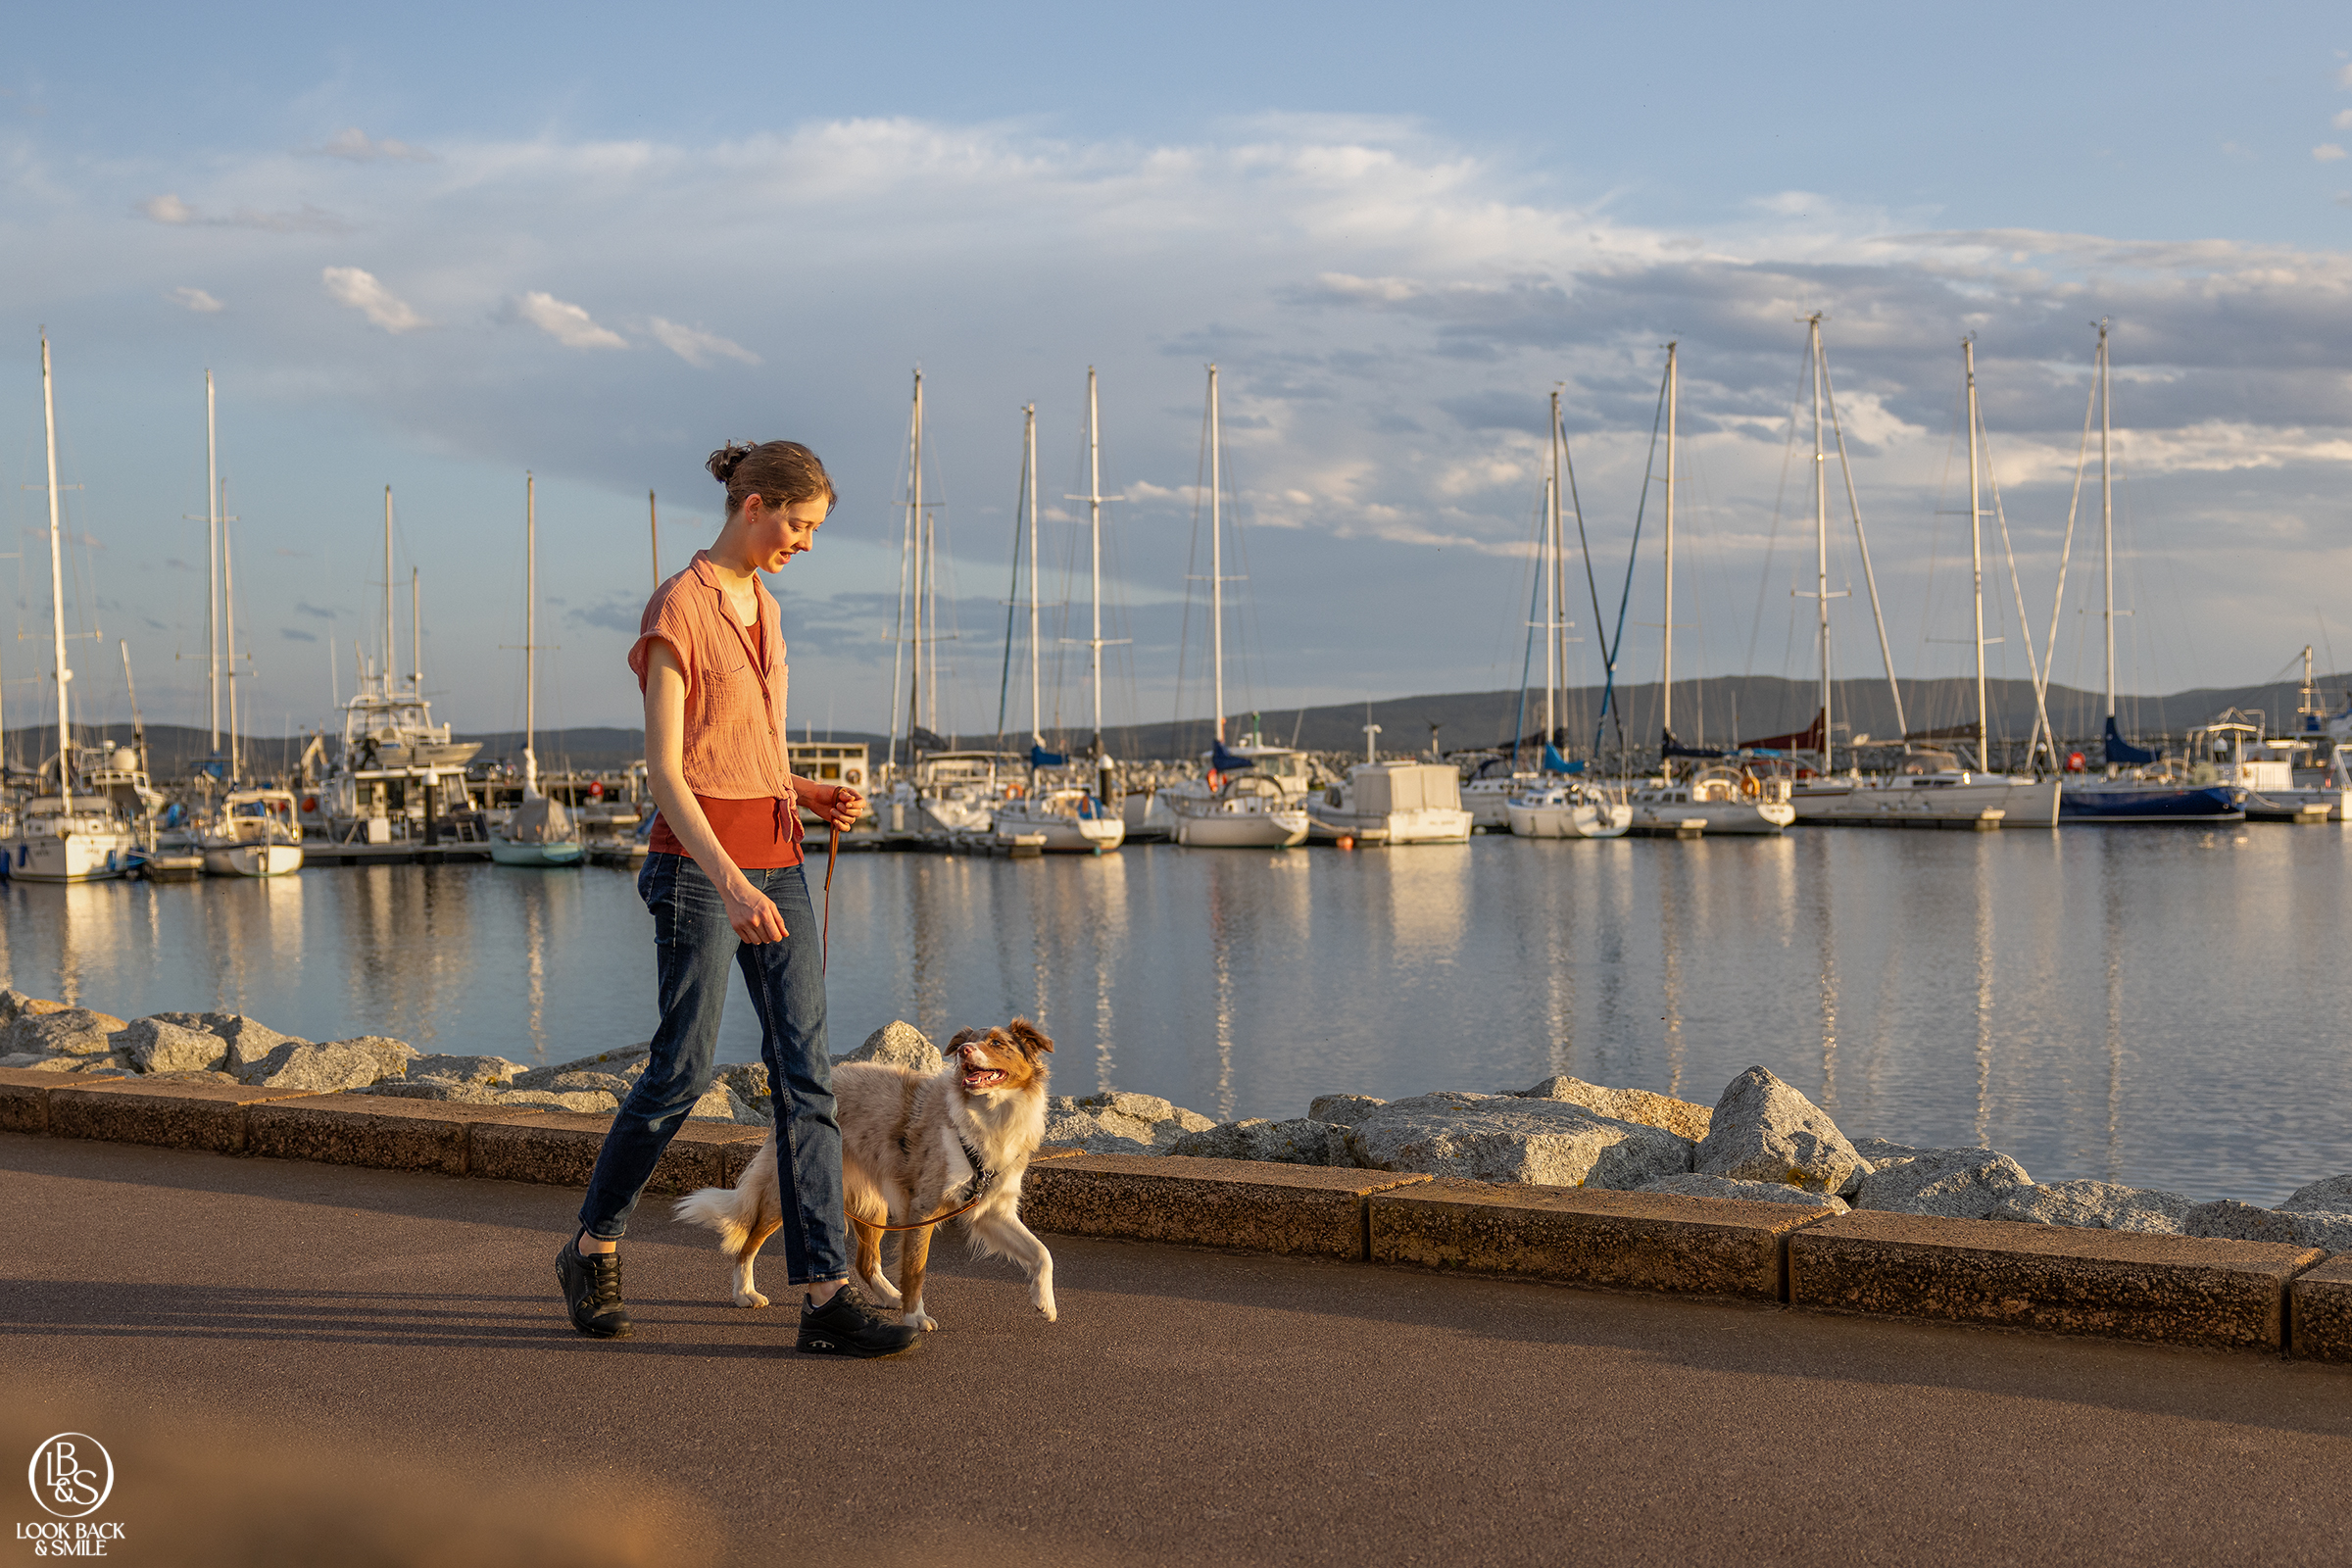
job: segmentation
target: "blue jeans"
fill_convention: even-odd
[[[639,891],[654,916],[661,1017],[645,1071],[620,1106],[599,1154],[579,1219],[588,1236],[618,1240],[665,1147],[711,1082],[730,957],[741,968],[761,1026],[761,1054],[769,1072],[777,1137],[781,1229],[788,1278],[796,1286],[843,1278],[850,1272],[843,1200],[842,1146],[830,1077],[820,929],[801,866],[744,872],[774,904],[789,934],[782,943],[743,944],[732,929],[719,892],[698,865],[685,855],[653,854],[640,874]]]

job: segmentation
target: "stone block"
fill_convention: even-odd
[[[1252,1251],[1360,1259],[1366,1255],[1364,1203],[1367,1196],[1427,1181],[1419,1174],[1323,1168],[1176,1156],[1088,1154],[1032,1164],[1025,1177],[1021,1215],[1033,1230],[1215,1247]]]
[[[472,1130],[485,1123],[503,1124],[538,1118],[538,1111],[350,1094],[335,1094],[282,1100],[250,1107],[246,1113],[246,1153],[261,1156],[454,1175],[467,1174]]]
[[[2352,1253],[2333,1257],[2296,1278],[2290,1287],[2291,1316],[2290,1352],[2298,1358],[2352,1363]]]
[[[163,1072],[218,1069],[227,1061],[228,1042],[202,1028],[183,1025],[165,1016],[134,1019],[119,1036],[120,1048],[127,1051],[142,1072]]]
[[[507,1125],[486,1123],[473,1130],[469,1174],[483,1178],[585,1188],[611,1123],[611,1117],[551,1111]],[[747,1143],[753,1154],[765,1135],[761,1129],[702,1121],[686,1121],[672,1139],[648,1182],[648,1193],[674,1195],[724,1184],[725,1152],[731,1146]]]
[[[1571,1102],[1514,1096],[1490,1096],[1447,1091],[1397,1101],[1361,1115],[1345,1134],[1349,1162],[1365,1169],[1536,1185],[1629,1190],[1691,1168],[1692,1145],[1676,1134],[1645,1124],[1619,1121]]]
[[[1714,1112],[1711,1107],[1643,1090],[1607,1088],[1559,1074],[1518,1094],[1520,1098],[1546,1099],[1579,1104],[1610,1118],[1664,1128],[1695,1144],[1707,1137]]]
[[[1759,1065],[1732,1080],[1711,1114],[1709,1134],[1698,1144],[1689,1168],[1699,1173],[1792,1186],[1819,1193],[1846,1194],[1849,1179],[1871,1168],[1826,1113],[1801,1093]]]
[[[1442,1180],[1370,1198],[1369,1250],[1373,1261],[1604,1287],[1778,1301],[1782,1297],[1786,1238],[1835,1212],[1818,1200],[1805,1204],[1652,1193],[1536,1187]]]
[[[123,1020],[86,1008],[69,1007],[41,1013],[24,1013],[0,1035],[0,1051],[9,1054],[34,1053],[71,1055],[103,1055],[117,1049],[112,1037],[128,1026]]]
[[[288,1097],[249,1086],[184,1082],[149,1083],[134,1077],[90,1083],[65,1078],[49,1097],[49,1130],[51,1135],[235,1154],[245,1151],[247,1107]]]
[[[1184,1134],[1169,1148],[1171,1153],[1205,1157],[1264,1161],[1315,1166],[1351,1166],[1345,1126],[1305,1118],[1277,1122],[1255,1117]]]
[[[1309,1104],[1308,1119],[1341,1125],[1352,1125],[1365,1115],[1389,1103],[1386,1100],[1355,1094],[1337,1093],[1318,1096]]]
[[[47,1103],[49,1093],[66,1080],[57,1074],[24,1068],[0,1068],[0,1131],[30,1133],[47,1132]]]
[[[1789,1240],[1790,1304],[1820,1309],[1906,1316],[2222,1348],[2279,1349],[2283,1340],[2287,1282],[2323,1255],[2316,1248],[1856,1210],[1799,1232]]]

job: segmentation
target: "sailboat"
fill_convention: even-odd
[[[522,799],[506,821],[492,834],[489,847],[493,860],[502,865],[544,867],[578,865],[584,861],[585,848],[565,807],[539,791],[534,747],[535,735],[535,477],[526,473],[526,575],[525,686]]]
[[[1629,793],[1630,830],[1648,836],[1687,836],[1692,834],[1779,835],[1794,818],[1787,800],[1788,781],[1776,772],[1759,773],[1751,767],[1712,764],[1677,775],[1675,760],[1720,758],[1720,753],[1679,746],[1672,732],[1673,596],[1675,583],[1674,535],[1674,465],[1679,407],[1679,343],[1667,344],[1664,382],[1666,456],[1664,538],[1663,702],[1658,778]],[[1825,706],[1827,699],[1827,659],[1825,630]]]
[[[1009,799],[997,808],[993,826],[996,837],[1008,843],[1038,843],[1049,853],[1103,854],[1119,849],[1125,837],[1125,822],[1082,787],[1039,788],[1039,769],[1065,766],[1068,759],[1046,749],[1042,728],[1042,656],[1039,592],[1036,425],[1035,404],[1025,407],[1023,480],[1028,538],[1029,591],[1028,595],[1031,706],[1031,784],[1025,796]]]
[[[37,882],[79,882],[126,875],[137,862],[138,838],[122,799],[125,792],[109,782],[105,793],[87,793],[98,780],[84,777],[85,794],[75,795],[75,776],[87,759],[76,754],[71,726],[69,689],[73,673],[67,662],[63,592],[63,556],[55,416],[50,353],[44,330],[40,340],[46,453],[57,741],[55,795],[36,793],[23,804],[12,837],[0,844],[6,852],[6,875],[18,880]],[[136,760],[126,749],[117,749],[101,758],[110,774],[123,770],[111,764]]]
[[[1207,413],[1209,463],[1211,624],[1214,733],[1204,778],[1169,784],[1156,797],[1172,810],[1175,843],[1190,847],[1285,848],[1302,843],[1309,830],[1309,817],[1301,803],[1305,787],[1304,758],[1291,748],[1264,745],[1260,734],[1230,750],[1225,744],[1223,585],[1221,547],[1222,445],[1217,367],[1207,366]]]
[[[2107,321],[2099,322],[2095,369],[2100,415],[2101,522],[2104,588],[2103,627],[2105,651],[2104,777],[2068,777],[2060,788],[2060,822],[2158,823],[2243,820],[2246,790],[2235,783],[2199,784],[2174,776],[2156,751],[2132,746],[2122,738],[2117,723],[2113,545],[2111,379]]]
[[[2058,811],[2058,781],[1994,771],[1990,767],[1984,595],[1982,421],[1971,339],[1963,342],[1964,403],[1968,433],[1975,665],[1977,714],[1973,730],[1960,734],[1933,731],[1934,739],[1974,739],[1976,750],[1973,768],[1951,750],[1908,744],[1931,737],[1906,735],[1904,758],[1893,775],[1864,777],[1857,769],[1838,776],[1829,766],[1828,707],[1830,698],[1826,568],[1826,478],[1821,425],[1824,395],[1834,400],[1820,339],[1820,317],[1810,318],[1815,372],[1815,429],[1820,624],[1823,645],[1821,770],[1814,777],[1795,780],[1790,800],[1798,821],[1989,828],[2007,825],[2052,826]],[[1873,613],[1887,667],[1898,731],[1905,729],[1900,689],[1894,678],[1856,505],[1855,527],[1871,590]],[[1841,426],[1837,432],[1839,461],[1845,463]],[[2042,686],[2035,668],[2037,701]]]

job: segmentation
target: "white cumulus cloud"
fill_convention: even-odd
[[[522,294],[515,306],[516,314],[566,347],[575,349],[627,348],[626,340],[618,334],[596,323],[583,307],[559,300],[544,291],[533,291]]]
[[[224,310],[224,304],[205,290],[191,286],[182,286],[173,291],[172,298],[186,309],[199,314],[215,314]]]
[[[166,193],[149,199],[139,204],[138,211],[154,221],[169,224],[184,224],[193,220],[196,215],[193,209],[175,194]]]
[[[338,303],[362,312],[371,323],[390,333],[399,334],[429,324],[419,314],[385,288],[373,274],[362,269],[329,267],[322,270],[322,282],[329,296]]]
[[[707,368],[714,357],[724,357],[755,367],[761,363],[760,356],[727,338],[655,317],[650,319],[649,329],[656,339],[687,363],[697,368]]]
[[[2321,144],[2314,147],[2311,155],[2316,161],[2328,162],[2343,160],[2348,155],[2342,146],[2334,144]]]

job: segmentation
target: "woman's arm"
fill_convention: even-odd
[[[791,781],[798,797],[836,828],[846,831],[853,827],[862,808],[863,797],[851,786],[830,784],[791,775]]]
[[[752,885],[726,854],[683,776],[682,751],[686,682],[682,667],[668,643],[656,640],[649,648],[645,689],[646,754],[650,788],[660,812],[692,858],[715,886],[725,904],[731,927],[745,943],[758,944],[782,941],[788,934],[773,902]]]

